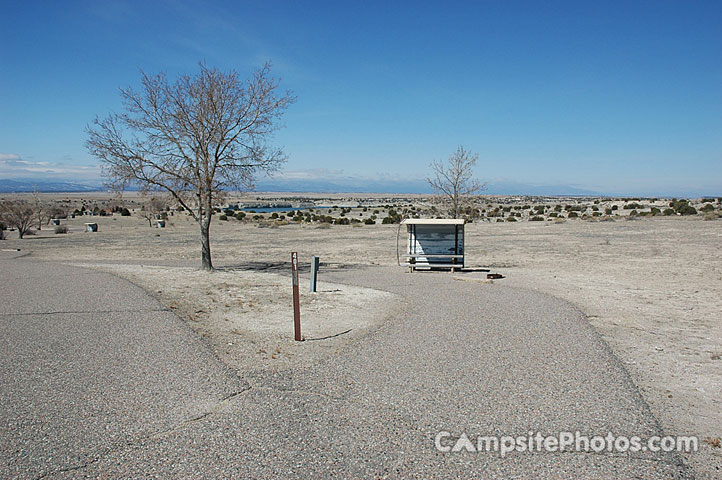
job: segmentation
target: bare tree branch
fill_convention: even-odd
[[[478,154],[469,152],[460,146],[455,153],[450,156],[446,162],[435,160],[430,165],[434,176],[426,179],[436,194],[440,195],[442,199],[450,204],[450,212],[454,218],[460,218],[461,208],[471,195],[475,195],[484,190],[486,185],[473,178],[473,169],[478,159]]]

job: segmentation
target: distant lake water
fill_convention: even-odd
[[[258,207],[256,208],[250,207],[240,209],[241,211],[248,212],[264,213],[281,212],[299,211],[308,210],[327,209],[332,207]]]

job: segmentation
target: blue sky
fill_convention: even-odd
[[[242,2],[162,1],[14,2],[2,0],[0,20],[0,178],[62,178],[85,181],[96,175],[95,160],[84,151],[85,127],[94,118],[120,109],[118,87],[139,85],[139,68],[147,72],[193,73],[199,61],[245,74],[271,59],[275,76],[299,98],[285,116],[286,126],[274,140],[290,157],[279,179],[288,182],[382,183],[386,186],[423,179],[432,160],[445,158],[460,145],[479,153],[478,177],[486,181],[540,185],[562,185],[615,194],[722,194],[722,5],[718,2],[553,2]]]

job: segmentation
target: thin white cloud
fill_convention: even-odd
[[[95,165],[77,165],[68,163],[39,161],[31,161],[23,159],[20,155],[9,153],[0,153],[0,178],[9,179],[63,180],[63,181],[86,182],[91,181],[96,182],[100,180],[101,172],[99,166]]]

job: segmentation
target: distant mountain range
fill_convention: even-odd
[[[412,194],[431,194],[432,190],[426,180],[380,180],[356,179],[350,177],[331,181],[319,179],[266,179],[257,183],[257,191],[287,192],[350,193],[389,193]],[[545,196],[565,195],[580,196],[600,196],[600,193],[567,185],[536,185],[508,182],[490,182],[482,193],[488,195],[522,195]]]
[[[349,177],[340,179],[329,180],[317,179],[265,179],[258,182],[257,191],[287,192],[344,193],[388,193],[411,194],[430,194],[431,190],[426,180],[372,180]],[[44,181],[33,179],[0,179],[0,193],[44,192],[48,193],[59,192],[88,192],[105,190],[100,184],[86,184],[69,181]],[[538,186],[518,183],[490,183],[483,194],[495,195],[600,195],[595,192],[565,185],[558,185]]]
[[[364,177],[347,176],[329,179],[319,178],[263,178],[258,180],[256,192],[277,192],[300,193],[306,192],[321,193],[369,193],[428,194],[432,193],[428,183],[421,179],[400,180],[396,178],[390,179],[371,179]],[[717,191],[697,191],[661,192],[653,195],[647,194],[612,194],[590,190],[570,185],[537,185],[522,183],[497,181],[489,183],[482,193],[486,195],[570,196],[644,196],[675,197],[720,196]],[[100,183],[80,183],[68,180],[6,179],[0,179],[0,193],[47,192],[89,192],[106,190]]]
[[[35,191],[48,193],[57,192],[86,192],[103,190],[103,186],[95,185],[82,184],[70,181],[44,181],[33,179],[21,180],[23,179],[0,179],[0,193],[16,193],[31,192]]]

